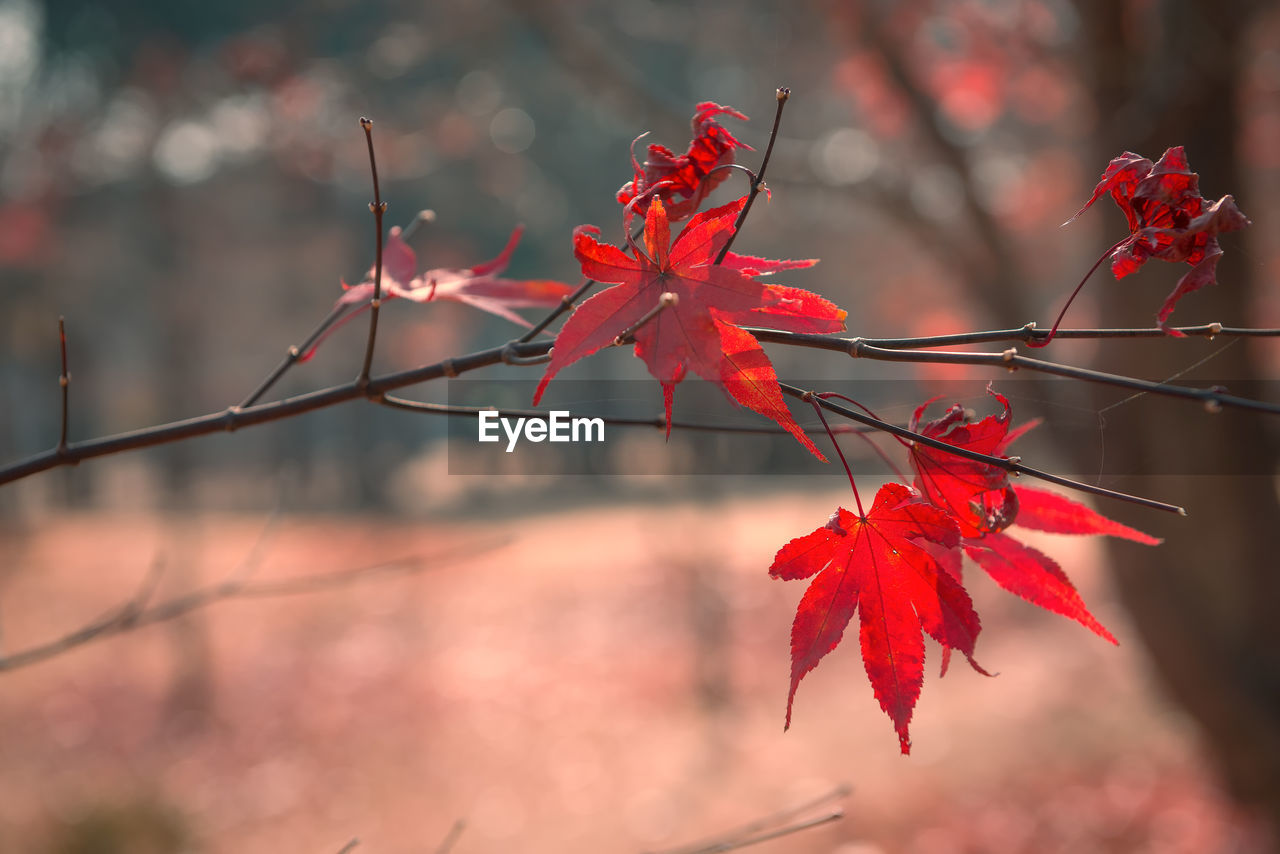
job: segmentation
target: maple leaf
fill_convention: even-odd
[[[1177,303],[1183,296],[1216,282],[1216,266],[1222,253],[1217,234],[1242,229],[1251,222],[1239,211],[1232,196],[1227,195],[1212,203],[1203,198],[1198,187],[1198,175],[1190,170],[1183,146],[1168,148],[1157,163],[1132,152],[1126,152],[1111,161],[1090,198],[1069,223],[1081,215],[1098,199],[1108,192],[1127,217],[1131,236],[1110,250],[1112,272],[1118,280],[1135,272],[1150,258],[1191,264],[1192,269],[1184,275],[1162,305],[1156,316],[1158,324],[1168,334],[1181,337],[1181,333],[1168,327],[1167,322]]]
[[[768,262],[736,256],[739,269],[713,262],[733,232],[735,218],[746,198],[696,215],[671,245],[669,222],[662,199],[654,199],[646,214],[642,251],[637,245],[631,254],[597,240],[598,228],[581,225],[574,233],[574,251],[587,278],[615,284],[580,304],[558,333],[548,366],[533,399],[536,406],[551,379],[563,368],[616,342],[618,336],[634,328],[635,352],[662,385],[669,434],[674,388],[690,370],[720,387],[732,400],[779,423],[818,458],[826,460],[795,421],[783,399],[774,368],[756,339],[737,324],[751,323],[791,331],[835,332],[844,329],[845,312],[821,297],[808,291],[759,282],[742,270],[765,270],[769,264],[806,264],[812,262]],[[663,301],[668,307],[635,327]]]
[[[668,186],[655,190],[653,198],[661,198],[668,208],[667,215],[672,222],[683,220],[695,211],[709,193],[728,177],[728,169],[712,173],[717,167],[734,163],[735,148],[752,150],[750,146],[739,141],[714,119],[718,115],[726,115],[746,121],[748,117],[733,109],[710,102],[703,102],[696,105],[692,123],[693,138],[686,153],[677,155],[665,146],[654,144],[648,146],[648,157],[642,165],[636,160],[632,143],[634,177],[617,192],[616,199],[625,206],[640,196],[635,208],[641,214],[646,213],[650,198],[643,195],[665,181]]]
[[[956,518],[963,535],[963,551],[1000,586],[1031,603],[1074,620],[1114,644],[1116,638],[1092,616],[1071,581],[1052,558],[1002,532],[1014,526],[1057,533],[1108,534],[1152,546],[1161,541],[1108,518],[1079,503],[1047,491],[1024,486],[1012,487],[1006,470],[917,444],[911,448],[911,461],[918,474],[917,486],[924,495]],[[911,429],[945,442],[985,454],[1002,456],[1009,445],[1039,422],[1032,421],[1011,430],[1011,411],[1008,400],[988,387],[988,391],[1002,404],[1003,412],[972,423],[958,404],[923,428],[917,428],[928,402],[916,410]],[[958,566],[943,564],[958,578]],[[944,673],[949,651],[944,649]]]
[[[1007,471],[996,466],[968,459],[919,443],[910,443],[910,461],[917,474],[915,484],[923,496],[952,515],[959,525],[963,536],[969,538],[997,532],[1012,524],[1018,512],[1018,495],[1010,485]],[[993,456],[999,455],[1027,427],[1010,436],[1011,409],[1007,398],[988,387],[988,392],[1003,406],[1003,412],[972,422],[963,406],[955,404],[940,417],[921,426],[925,411],[937,398],[927,401],[915,410],[909,426],[913,432],[968,450]]]
[[[981,623],[964,588],[919,541],[927,541],[952,550],[961,539],[954,519],[901,484],[890,483],[880,487],[870,511],[864,517],[839,507],[826,525],[785,545],[777,554],[770,569],[771,577],[787,580],[815,577],[799,603],[791,634],[791,678],[785,726],[790,727],[793,702],[800,680],[837,646],[856,610],[859,616],[859,637],[864,665],[879,704],[893,722],[904,755],[910,751],[908,726],[923,683],[924,646],[922,630],[945,646],[972,656]]]
[[[523,231],[523,226],[516,226],[503,250],[496,258],[470,268],[458,269],[439,268],[417,274],[417,253],[401,238],[402,230],[398,226],[391,228],[383,250],[382,300],[404,298],[419,303],[448,300],[466,304],[526,327],[532,325],[511,310],[517,308],[553,307],[574,290],[568,284],[546,280],[514,280],[497,277],[507,266]],[[326,331],[298,360],[304,362],[312,357],[322,342],[340,327],[365,310],[375,291],[376,267],[371,267],[361,282],[353,286],[342,282],[345,292],[336,302],[336,306],[363,304],[359,309],[345,316]]]

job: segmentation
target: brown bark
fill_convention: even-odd
[[[1280,599],[1280,513],[1274,480],[1280,460],[1273,423],[1257,416],[1208,413],[1144,400],[1132,405],[1125,418],[1108,416],[1107,455],[1132,475],[1113,486],[1184,505],[1190,519],[1160,526],[1165,546],[1144,550],[1121,544],[1113,548],[1115,579],[1164,686],[1195,720],[1233,795],[1267,816],[1280,839],[1280,624],[1275,612]],[[1207,198],[1233,192],[1245,213],[1250,212],[1249,183],[1237,160],[1243,51],[1241,45],[1258,4],[1247,2],[1198,3],[1187,0],[1157,4],[1143,21],[1115,0],[1087,0],[1080,4],[1098,119],[1098,164],[1128,148],[1155,159],[1168,145],[1184,145]],[[1261,377],[1254,353],[1246,342],[1195,347],[1119,342],[1102,347],[1098,362],[1132,375],[1156,379],[1171,376],[1199,357],[1221,348],[1197,375],[1244,391]],[[1216,286],[1192,295],[1181,304],[1173,320],[1248,325],[1254,283],[1245,249],[1246,236],[1227,235]],[[1132,280],[1095,282],[1103,296],[1102,315],[1118,325],[1147,321],[1186,268],[1156,263]],[[1150,528],[1150,520],[1117,511],[1126,521]],[[1201,474],[1170,477],[1193,469]]]

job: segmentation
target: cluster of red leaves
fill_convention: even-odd
[[[1183,147],[1168,148],[1157,163],[1132,152],[1126,152],[1111,161],[1089,200],[1069,222],[1079,217],[1099,198],[1108,192],[1126,216],[1132,234],[1110,251],[1112,272],[1118,280],[1135,272],[1150,258],[1191,264],[1192,269],[1183,276],[1157,312],[1158,325],[1171,335],[1182,336],[1166,324],[1179,299],[1216,281],[1216,267],[1222,251],[1217,239],[1218,234],[1241,229],[1250,224],[1229,194],[1210,204],[1199,192],[1197,173],[1191,172]]]
[[[714,118],[720,114],[747,121],[747,116],[733,109],[710,102],[703,102],[696,105],[692,123],[692,140],[686,152],[680,156],[660,144],[649,144],[647,160],[642,165],[632,156],[634,177],[617,192],[617,200],[626,206],[636,200],[636,211],[645,213],[650,198],[660,198],[667,205],[667,216],[671,222],[681,221],[695,212],[709,193],[728,177],[728,170],[714,171],[719,167],[734,163],[735,148],[751,150],[750,146],[739,141]],[[657,188],[651,197],[645,194]]]
[[[498,276],[508,265],[523,231],[521,226],[515,227],[503,251],[492,260],[464,269],[439,268],[418,273],[417,255],[401,236],[401,228],[392,227],[383,250],[383,264],[381,290],[383,300],[403,298],[419,303],[447,300],[465,304],[526,327],[532,325],[514,312],[514,308],[552,308],[573,290],[568,284],[545,280],[512,280]],[[342,283],[345,293],[336,301],[336,306],[358,305],[357,310],[347,315],[299,357],[299,361],[308,361],[329,334],[369,307],[375,291],[376,268],[372,266],[358,285]]]
[[[880,489],[870,511],[861,516],[839,507],[827,525],[784,546],[776,555],[769,574],[782,580],[816,577],[799,604],[791,635],[792,668],[786,720],[788,727],[798,682],[836,647],[855,611],[859,613],[861,655],[877,701],[894,723],[903,753],[910,752],[909,723],[923,680],[925,632],[943,646],[943,673],[951,650],[960,650],[981,673],[972,656],[981,625],[961,581],[962,554],[966,555],[1003,588],[1038,606],[1073,619],[1114,644],[1116,639],[1091,615],[1076,589],[1054,560],[1003,532],[1012,525],[1061,534],[1107,534],[1154,546],[1158,540],[1103,516],[1081,504],[1043,490],[1011,485],[1005,469],[912,442],[908,452],[916,476],[913,490],[891,482]],[[975,421],[957,404],[935,420],[920,425],[928,403],[917,409],[911,425],[914,432],[964,449],[1002,458],[1009,444],[1035,423],[1010,431],[1011,412],[1007,399],[992,392],[1004,411]]]
[[[550,363],[534,396],[536,406],[551,379],[563,368],[617,342],[620,335],[634,329],[635,351],[662,385],[669,432],[674,389],[690,370],[723,389],[730,399],[777,422],[820,459],[825,459],[794,419],[784,402],[774,368],[757,340],[740,325],[756,325],[791,331],[828,333],[843,330],[846,312],[810,291],[757,281],[755,277],[816,264],[816,260],[772,260],[728,253],[720,264],[715,261],[733,234],[735,219],[747,201],[745,197],[694,216],[672,244],[666,205],[657,197],[647,207],[642,247],[633,245],[631,253],[596,239],[597,228],[583,225],[574,232],[574,250],[584,275],[596,281],[616,284],[580,304],[557,336]]]

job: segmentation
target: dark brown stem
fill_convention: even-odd
[[[1204,389],[1173,385],[1163,382],[1145,380],[1019,356],[1013,347],[1000,353],[977,353],[945,351],[894,349],[873,346],[864,339],[760,329],[749,329],[760,341],[844,352],[853,357],[887,361],[932,364],[948,364],[998,367],[1011,371],[1021,368],[1047,374],[1166,396],[1193,400],[1201,403],[1211,412],[1227,407],[1280,415],[1280,404],[1254,400],[1229,394],[1220,386]]]
[[[374,282],[374,295],[370,303],[370,320],[369,331],[363,363],[357,382],[362,386],[368,385],[375,347],[382,291],[381,287],[383,263],[383,217],[387,208],[386,204],[381,200],[374,148],[372,140],[372,121],[362,116],[360,123],[366,137],[375,201],[369,205],[374,216],[376,235],[375,271]]]
[[[861,338],[866,344],[889,349],[922,348],[1008,341],[1022,341],[1029,344],[1046,338],[1049,334],[1047,330],[1037,328],[1035,322],[1017,328],[919,337],[897,338]],[[1176,341],[1168,332],[1157,327],[1141,328],[1059,329],[1054,337],[1061,339],[1077,339],[1096,340],[1130,338],[1157,338]],[[1216,322],[1205,324],[1172,328],[1188,337],[1204,337],[1211,340],[1217,337],[1280,337],[1280,329],[1266,328],[1227,327]]]
[[[386,394],[375,399],[376,403],[399,410],[450,417],[475,417],[484,412],[493,412],[504,418],[545,418],[549,414],[546,410],[501,408],[490,406],[468,406],[417,401]],[[775,426],[753,426],[737,424],[718,424],[673,420],[670,425],[671,429],[689,432],[707,432],[721,434],[769,435],[791,435],[791,431]],[[624,427],[647,427],[665,431],[668,427],[665,415],[649,417],[588,416],[588,418],[599,418],[605,425]],[[874,428],[837,424],[829,429],[836,434],[861,434],[876,432]],[[826,435],[828,430],[821,427],[808,427],[803,431],[811,435]]]
[[[747,200],[735,221],[734,230],[716,257],[715,264],[722,264],[744,223],[756,198],[764,182],[765,175],[778,134],[783,110],[790,96],[790,88],[780,86],[776,91],[777,106],[768,142],[758,172],[753,174]]]

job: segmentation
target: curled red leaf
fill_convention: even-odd
[[[1168,148],[1157,163],[1129,151],[1112,160],[1090,198],[1072,220],[1078,217],[1103,195],[1109,193],[1126,216],[1132,236],[1111,250],[1112,272],[1118,280],[1135,272],[1150,258],[1190,264],[1193,268],[1180,279],[1157,313],[1157,322],[1169,335],[1182,336],[1166,324],[1181,297],[1216,282],[1216,266],[1222,251],[1217,238],[1219,234],[1241,229],[1250,224],[1250,220],[1241,213],[1230,194],[1210,204],[1200,193],[1197,174],[1191,171],[1183,147]]]
[[[715,171],[717,167],[734,163],[734,149],[741,148],[751,150],[751,146],[739,141],[715,119],[724,114],[745,121],[748,117],[733,109],[710,102],[703,102],[696,105],[692,123],[692,140],[685,154],[677,155],[665,146],[651,143],[647,148],[648,156],[642,165],[632,154],[634,177],[617,192],[617,200],[626,206],[639,196],[635,209],[642,214],[646,212],[652,198],[661,198],[667,208],[667,216],[672,223],[683,220],[697,210],[706,196],[728,177],[728,170]],[[662,182],[668,183],[648,197],[643,195]]]

